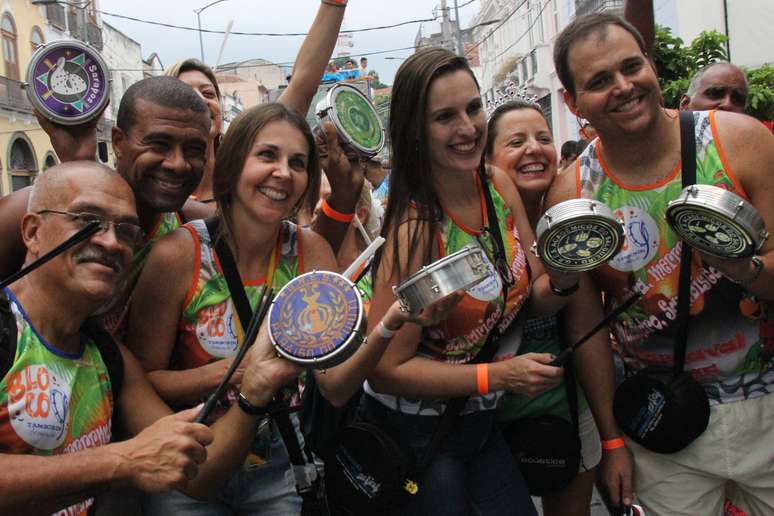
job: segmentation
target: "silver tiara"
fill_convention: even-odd
[[[486,108],[487,115],[489,116],[500,106],[508,102],[518,100],[529,104],[533,104],[539,108],[537,101],[539,97],[529,94],[525,86],[518,86],[512,81],[503,87],[495,90],[494,99],[487,101]]]

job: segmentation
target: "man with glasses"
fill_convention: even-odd
[[[97,221],[101,228],[84,242],[69,249],[2,291],[4,306],[10,305],[11,325],[3,325],[3,350],[10,359],[0,376],[0,514],[47,513],[86,514],[94,504],[93,496],[108,490],[127,487],[152,492],[180,489],[194,496],[206,496],[241,463],[254,434],[257,418],[236,404],[211,428],[192,422],[200,407],[173,415],[147,381],[139,364],[122,345],[118,353],[112,340],[95,339],[81,328],[88,317],[114,295],[117,285],[129,269],[135,244],[142,234],[131,189],[117,172],[93,162],[70,162],[53,168],[38,179],[29,197],[29,208],[20,225],[28,263],[40,257],[90,223]],[[268,340],[260,338],[246,358],[247,370],[239,391],[253,408],[266,405],[279,387],[300,373],[297,367],[273,356]],[[111,444],[111,423],[114,413],[132,439]]]

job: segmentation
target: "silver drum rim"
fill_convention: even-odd
[[[665,216],[668,223],[672,229],[681,239],[702,252],[721,258],[741,258],[748,257],[759,251],[768,237],[764,222],[753,206],[735,193],[710,185],[692,185],[683,189],[679,197],[667,204]],[[708,229],[717,233],[706,237],[700,234]]]
[[[558,204],[546,211],[539,221],[536,228],[537,238],[535,248],[535,252],[542,261],[552,268],[565,271],[580,272],[594,269],[606,262],[619,251],[624,241],[624,232],[623,225],[614,215],[611,209],[601,202],[587,199],[572,199]],[[579,246],[579,242],[592,243],[597,251],[587,256],[573,257],[561,256],[569,252],[574,252]],[[564,246],[564,251],[560,250]]]

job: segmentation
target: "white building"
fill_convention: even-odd
[[[104,44],[102,55],[111,71],[111,102],[105,117],[112,121],[116,121],[120,101],[129,86],[143,79],[143,63],[141,47],[139,43],[104,21],[103,24],[103,34]]]

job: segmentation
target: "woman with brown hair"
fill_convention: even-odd
[[[492,276],[470,289],[443,323],[426,329],[408,323],[398,332],[367,383],[361,413],[366,420],[394,429],[420,458],[427,447],[450,398],[467,397],[467,403],[418,481],[419,490],[400,514],[535,514],[520,474],[495,423],[494,409],[504,391],[523,392],[533,396],[558,384],[563,370],[549,365],[552,355],[536,354],[513,357],[512,343],[500,342],[495,360],[471,365],[479,353],[493,345],[488,336],[503,332],[529,302],[537,313],[552,313],[560,309],[577,288],[577,276],[552,272],[549,277],[538,260],[524,250],[533,242],[533,234],[517,192],[506,176],[497,171],[491,181],[482,171],[481,160],[486,140],[486,120],[478,85],[465,59],[441,48],[421,50],[402,63],[395,78],[390,117],[393,163],[388,204],[382,233],[388,242],[375,264],[374,295],[369,313],[376,322],[392,303],[392,288],[429,263],[469,245],[482,247]]]

